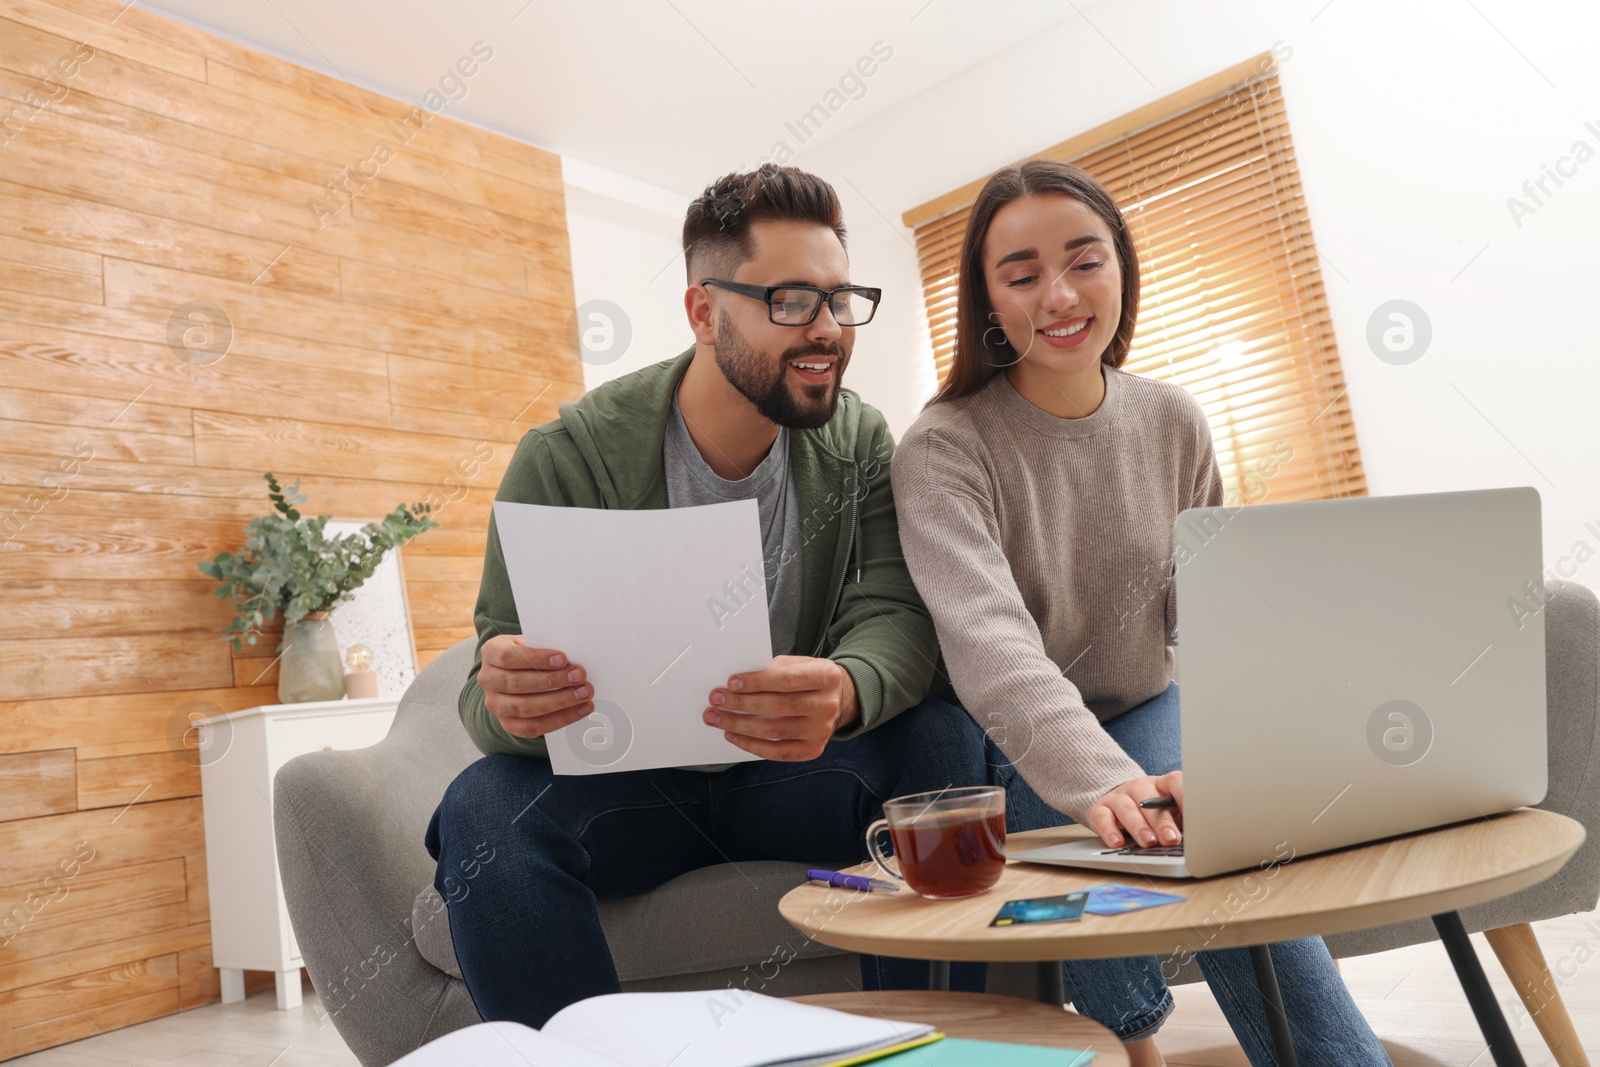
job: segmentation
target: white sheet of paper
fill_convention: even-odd
[[[736,747],[700,718],[713,688],[725,685],[730,674],[770,668],[772,660],[758,505],[754,499],[700,506],[641,510],[612,510],[493,502],[495,521],[525,643],[560,650],[583,668],[594,689],[595,713],[546,736],[553,768],[556,774],[581,774],[755,760],[759,758]]]

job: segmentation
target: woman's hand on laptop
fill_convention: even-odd
[[[836,731],[853,725],[860,718],[853,678],[846,669],[830,659],[778,655],[769,669],[732,675],[727,686],[712,691],[702,719],[708,725],[722,729],[727,740],[737,747],[767,759],[786,761],[805,761],[817,758]]]
[[[568,662],[563,652],[524,645],[521,635],[501,634],[484,642],[478,680],[485,693],[485,705],[509,735],[533,739],[575,722],[594,712],[593,687],[587,683],[583,667]]]
[[[1109,792],[1093,805],[1087,815],[1088,824],[1109,847],[1120,848],[1130,843],[1143,847],[1171,846],[1181,843],[1182,770],[1159,776],[1143,776],[1126,782]],[[1139,802],[1161,795],[1171,795],[1178,805],[1174,808],[1143,809]]]

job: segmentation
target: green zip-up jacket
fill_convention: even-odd
[[[843,388],[834,417],[820,429],[790,431],[790,461],[802,515],[804,581],[794,654],[830,658],[850,672],[857,693],[860,721],[834,735],[837,740],[857,736],[921,701],[931,686],[939,653],[934,625],[912,582],[902,556],[890,478],[893,443],[882,415]],[[598,508],[652,509],[668,507],[662,449],[672,396],[695,353],[692,347],[680,355],[603,384],[573,403],[560,404],[558,418],[523,435],[494,499],[521,503]],[[495,635],[521,633],[498,532],[491,512],[482,579],[475,611],[478,648],[458,705],[467,734],[481,751],[547,757],[546,739],[512,737],[486,707],[484,690],[478,683],[483,644]],[[526,635],[530,645],[561,648],[560,633]],[[706,679],[707,693],[724,680]]]

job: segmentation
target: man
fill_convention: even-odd
[[[755,498],[759,507],[774,662],[770,669],[707,680],[703,723],[761,761],[554,778],[547,758],[546,735],[587,717],[602,698],[563,652],[560,632],[521,635],[498,533],[491,517],[477,609],[478,656],[459,701],[462,721],[485,756],[450,785],[426,832],[462,973],[481,1017],[540,1026],[566,1003],[620,989],[598,919],[597,902],[641,893],[690,870],[726,861],[788,859],[836,865],[864,860],[863,832],[889,796],[987,782],[984,738],[964,710],[926,697],[939,658],[935,632],[901,557],[889,472],[892,441],[881,415],[841,385],[859,327],[872,318],[879,291],[851,286],[839,202],[827,182],[797,169],[770,165],[715,181],[690,207],[682,233],[689,281],[684,303],[696,345],[677,357],[604,384],[522,438],[495,499],[594,508],[656,508]]]

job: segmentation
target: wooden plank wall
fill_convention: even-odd
[[[0,604],[0,1060],[219,999],[210,959],[199,777],[181,735],[191,701],[228,711],[276,701],[275,633],[239,657],[217,636],[233,615],[195,563],[242,545],[244,523],[271,510],[262,471],[302,482],[305,513],[377,518],[403,502],[432,500],[440,524],[403,550],[413,624],[422,663],[469,635],[491,501],[518,438],[582,392],[580,363],[565,341],[573,300],[559,158],[404,102],[368,92],[112,0],[0,0]],[[463,39],[457,50],[479,74],[496,61]],[[344,176],[364,163],[378,174],[357,184]],[[376,141],[390,141],[394,157],[373,163]]]

